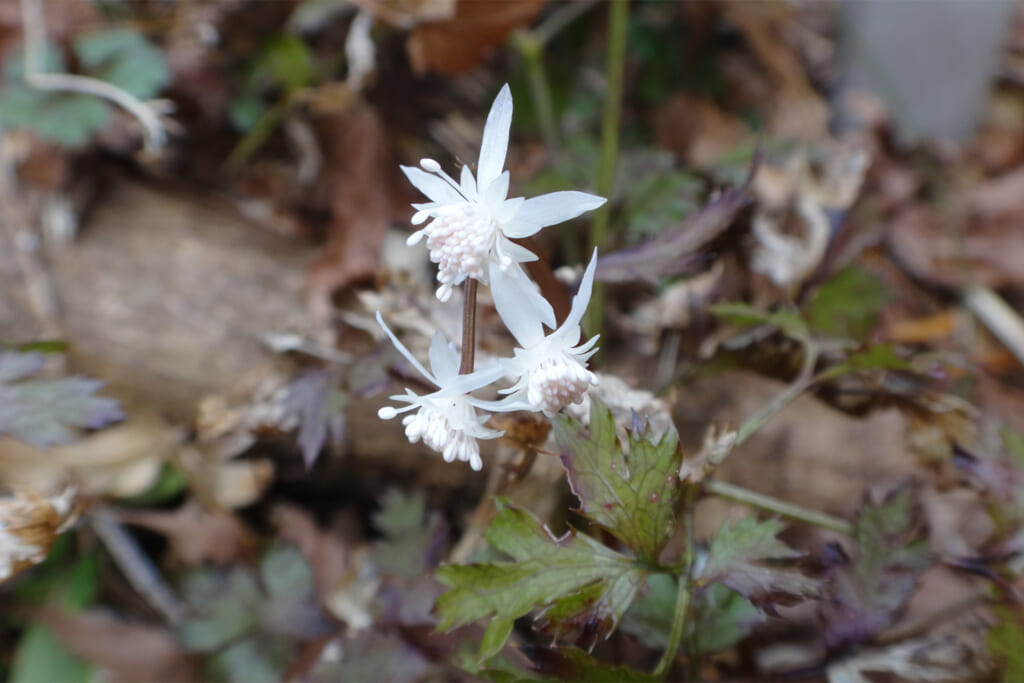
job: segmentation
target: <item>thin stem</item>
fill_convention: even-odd
[[[579,0],[561,6],[555,11],[540,25],[530,32],[542,48],[556,35],[570,23],[597,4],[596,0]]]
[[[815,379],[813,373],[818,357],[818,350],[816,345],[809,339],[798,340],[803,344],[803,360],[800,372],[795,380],[750,418],[741,425],[737,431],[735,446],[739,446],[768,422],[784,408],[814,383]]]
[[[606,70],[607,85],[603,110],[601,150],[596,192],[602,197],[610,197],[613,189],[618,148],[626,48],[626,41],[629,10],[628,0],[612,0],[609,4],[609,31]],[[605,203],[595,214],[590,233],[590,248],[602,248],[607,239],[610,216],[610,203]],[[595,283],[590,305],[587,312],[588,334],[599,334],[602,326],[604,290],[602,283]]]
[[[157,112],[152,106],[140,100],[130,93],[107,82],[91,77],[69,74],[43,73],[44,63],[45,31],[41,6],[38,0],[21,0],[22,21],[25,38],[24,52],[25,60],[25,82],[34,89],[46,91],[71,92],[91,95],[111,101],[126,110],[138,120],[142,127],[146,148],[156,152],[166,141],[166,132]]]
[[[666,649],[662,655],[653,673],[657,677],[664,677],[669,670],[679,649],[691,611],[692,573],[695,558],[692,521],[696,490],[696,486],[688,486],[684,493],[683,514],[685,538],[683,552],[683,558],[686,570],[677,580],[677,595]]]
[[[734,501],[841,534],[852,536],[854,532],[853,525],[847,520],[792,504],[785,501],[718,480],[705,480],[703,484],[704,490],[725,499]]]
[[[464,308],[462,326],[462,342],[460,374],[468,374],[473,372],[475,351],[475,323],[478,283],[475,279],[469,278],[465,282]]]
[[[550,89],[542,58],[543,46],[533,33],[524,31],[517,34],[514,41],[525,63],[528,83],[549,157],[556,162],[561,158],[558,126],[550,93]]]

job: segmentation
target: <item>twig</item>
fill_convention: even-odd
[[[993,335],[999,339],[1021,364],[1024,364],[1024,321],[999,295],[990,289],[982,286],[970,286],[963,294],[964,305],[986,326]]]
[[[470,277],[466,282],[465,287],[464,308],[462,326],[462,342],[460,374],[467,374],[472,373],[474,367],[475,345],[475,322],[478,282]]]
[[[817,511],[807,509],[770,496],[765,495],[725,482],[714,480],[705,480],[702,485],[705,491],[717,496],[757,508],[841,534],[852,536],[854,532],[853,525],[846,520]]]
[[[135,540],[109,513],[102,512],[94,513],[90,517],[91,526],[132,587],[171,625],[179,625],[187,617],[188,609],[166,584],[150,560],[140,548]]]
[[[25,58],[25,83],[38,90],[71,92],[91,95],[108,100],[128,111],[142,125],[145,147],[151,152],[156,152],[166,143],[166,132],[157,112],[151,105],[140,100],[130,93],[108,82],[85,76],[69,74],[43,73],[43,50],[45,43],[45,30],[40,0],[21,0],[22,21],[25,40],[24,52]]]

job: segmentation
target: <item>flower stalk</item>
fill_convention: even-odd
[[[460,374],[469,374],[473,372],[475,351],[475,325],[478,284],[475,279],[468,279],[465,284],[463,317],[462,322],[462,343],[460,369]]]
[[[626,49],[626,41],[629,12],[628,0],[612,0],[609,4],[609,32],[606,68],[606,87],[602,124],[602,140],[597,182],[597,193],[601,196],[610,197],[613,189],[619,142]],[[606,203],[595,214],[590,233],[590,247],[603,248],[608,236],[610,217],[610,206]],[[587,329],[592,334],[600,333],[603,320],[603,286],[599,283],[595,288],[593,296],[595,304],[588,312]]]

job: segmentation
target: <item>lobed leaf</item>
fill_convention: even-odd
[[[448,630],[482,618],[493,617],[479,655],[483,661],[499,653],[511,631],[513,621],[535,609],[554,606],[559,599],[577,595],[581,590],[588,589],[588,599],[573,604],[580,617],[598,624],[601,630],[610,630],[615,627],[647,576],[648,566],[611,550],[588,536],[571,531],[557,539],[534,517],[499,497],[496,502],[499,512],[486,533],[486,539],[493,548],[510,556],[513,561],[467,565],[446,565],[437,569],[436,578],[450,589],[439,598],[437,605],[441,630]]]
[[[74,439],[72,428],[99,428],[125,417],[117,400],[92,395],[103,385],[100,381],[77,377],[48,380],[31,380],[25,378],[41,369],[44,361],[43,355],[35,352],[24,353],[13,351],[0,352],[0,435],[7,435],[41,448],[68,443]]]
[[[614,418],[608,408],[596,398],[592,400],[589,435],[579,422],[567,416],[559,416],[553,423],[554,436],[562,452],[562,461],[567,470],[572,491],[579,498],[581,512],[621,540],[643,559],[654,562],[669,539],[675,526],[674,510],[680,494],[679,470],[681,459],[677,435],[671,430],[655,443],[649,430],[634,430],[629,433],[629,456],[625,455],[616,435]]]
[[[797,572],[763,564],[767,561],[790,560],[802,555],[776,538],[785,526],[779,520],[758,521],[752,518],[744,518],[731,527],[725,523],[710,544],[707,556],[696,575],[698,582],[704,585],[719,581],[754,603],[790,602],[819,593],[819,587],[816,581]]]
[[[806,307],[805,315],[809,325],[814,331],[824,336],[850,338],[858,341],[866,338],[875,326],[879,315],[890,299],[890,290],[879,278],[865,269],[854,266],[842,270],[822,285]]]
[[[835,568],[827,585],[828,597],[823,601],[821,612],[825,625],[824,633],[827,645],[835,651],[865,641],[892,622],[908,601],[916,585],[917,576],[931,565],[935,560],[918,522],[919,514],[913,503],[912,490],[902,487],[878,505],[869,504],[863,507],[854,522],[857,553],[855,560]]]
[[[76,37],[74,44],[75,52],[83,66],[87,68],[91,75],[114,85],[141,99],[151,98],[170,81],[171,74],[162,52],[137,31],[130,29],[111,29],[82,34]]]

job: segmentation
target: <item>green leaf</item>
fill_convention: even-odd
[[[778,329],[787,336],[797,339],[802,339],[809,336],[809,331],[806,324],[797,312],[789,310],[782,310],[774,312],[766,312],[748,304],[740,302],[731,302],[710,306],[707,310],[714,315],[738,326],[769,325]]]
[[[92,76],[108,82],[141,99],[151,98],[170,81],[170,72],[162,52],[133,29],[112,29],[81,34],[74,40],[74,50],[80,61]]]
[[[1004,607],[995,607],[998,622],[986,634],[985,643],[991,653],[1002,661],[1003,667],[1001,680],[1008,681],[1024,681],[1024,631],[1013,611]]]
[[[889,289],[877,276],[862,268],[854,266],[841,271],[821,286],[806,307],[806,318],[811,329],[824,336],[839,337],[861,340],[867,337],[876,325],[879,314],[888,302],[890,297]]]
[[[486,533],[487,542],[497,550],[510,556],[513,561],[484,564],[441,566],[435,577],[450,589],[438,599],[437,608],[440,619],[439,630],[448,630],[482,618],[493,617],[503,622],[494,628],[486,642],[488,653],[498,652],[505,642],[497,636],[508,631],[507,623],[525,615],[534,609],[552,606],[558,599],[573,595],[583,589],[597,585],[595,599],[579,606],[587,618],[606,631],[613,629],[641,586],[648,572],[648,566],[619,554],[585,535],[570,532],[557,539],[535,518],[500,498],[496,502],[498,514]]]
[[[544,672],[552,674],[560,681],[586,681],[590,683],[650,683],[661,680],[660,677],[623,666],[612,666],[598,661],[582,650],[575,648],[558,648],[550,654],[544,664]]]
[[[592,402],[589,435],[580,423],[567,416],[559,416],[553,423],[554,436],[559,446],[573,492],[579,499],[582,513],[620,539],[643,559],[655,562],[671,535],[675,525],[674,511],[681,487],[678,477],[681,456],[675,431],[671,430],[655,443],[649,428],[642,433],[629,432],[629,456],[625,455],[616,435],[614,418],[608,408],[595,398]]]
[[[750,602],[721,583],[715,583],[705,589],[696,592],[692,599],[692,619],[688,621],[684,639],[697,641],[697,650],[703,653],[714,653],[730,648],[749,634],[763,619],[762,613]],[[675,577],[657,573],[648,579],[647,587],[634,602],[623,618],[621,630],[635,637],[654,651],[666,648],[673,617],[677,586]]]
[[[671,227],[700,207],[697,196],[702,184],[692,173],[667,169],[653,169],[637,178],[635,173],[622,185],[626,187],[626,212],[630,237],[635,241],[654,236]]]
[[[373,550],[374,563],[382,573],[409,579],[416,579],[435,566],[440,560],[438,553],[443,546],[446,533],[443,521],[438,514],[428,514],[424,495],[420,492],[407,494],[394,489],[385,493],[381,501],[381,508],[373,517],[374,525],[386,537],[374,543]]]
[[[47,360],[43,354],[33,352],[25,353],[6,351],[0,353],[0,434],[7,435],[42,448],[71,442],[74,437],[71,427],[98,428],[125,417],[116,400],[92,395],[103,383],[79,377],[27,381],[26,377],[40,371]]]
[[[831,379],[848,374],[878,370],[910,370],[913,366],[908,362],[897,355],[889,344],[877,344],[869,347],[865,350],[853,353],[843,362],[828,368],[821,376],[825,379]]]
[[[916,586],[917,576],[934,563],[935,558],[924,535],[919,511],[914,504],[911,489],[904,487],[896,491],[880,504],[867,504],[860,510],[854,524],[854,534],[857,545],[856,560],[835,569],[828,583],[828,594],[822,605],[825,639],[830,648],[841,648],[867,640],[890,623],[906,604]]]
[[[315,78],[315,66],[312,51],[300,37],[285,33],[269,41],[252,68],[250,76],[250,90],[257,90],[268,85],[278,86],[286,90],[292,90],[308,86]]]
[[[706,560],[695,575],[699,583],[705,585],[715,582],[721,582],[741,595],[756,603],[765,602],[793,601],[800,598],[813,596],[818,593],[819,587],[816,581],[797,572],[765,565],[766,561],[790,560],[798,557],[802,554],[792,549],[775,537],[785,526],[781,521],[771,520],[760,522],[752,518],[743,518],[731,527],[725,522],[710,544]]]
[[[33,623],[24,632],[14,652],[7,679],[13,683],[35,683],[39,681],[58,681],[70,683],[83,683],[101,679],[91,666],[68,652],[58,637],[47,627]],[[47,591],[47,603],[61,610],[78,611],[92,603],[96,595],[98,579],[98,556],[94,551],[78,559],[72,566],[59,568],[45,567],[55,572]]]
[[[0,99],[0,124],[13,128],[22,128],[30,130],[46,140],[69,147],[77,147],[84,144],[107,123],[110,117],[110,107],[103,101],[91,95],[72,93],[42,92],[20,85],[5,85],[3,95]]]

